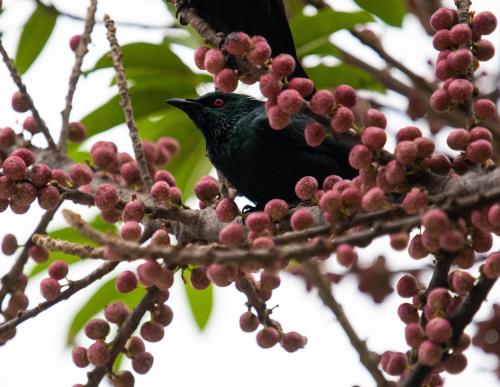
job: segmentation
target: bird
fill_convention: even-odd
[[[313,176],[320,184],[328,175],[337,175],[345,179],[355,177],[358,173],[349,165],[348,158],[352,144],[326,137],[320,146],[312,147],[305,142],[304,127],[313,120],[309,117],[300,113],[293,116],[289,125],[281,130],[273,130],[269,124],[264,102],[247,95],[215,91],[203,95],[195,99],[168,99],[167,103],[184,111],[205,137],[207,155],[214,167],[218,169],[238,192],[255,204],[255,209],[263,208],[268,201],[275,198],[282,199],[292,205],[296,204],[300,201],[295,194],[295,185],[303,176]]]
[[[227,34],[234,32],[244,32],[251,36],[258,35],[262,36],[266,39],[272,50],[272,57],[282,54],[288,54],[294,57],[296,64],[294,71],[288,78],[303,77],[308,77],[297,56],[295,45],[288,21],[285,7],[282,0],[182,0],[179,8],[191,7],[195,9],[197,14],[211,26],[215,31]]]

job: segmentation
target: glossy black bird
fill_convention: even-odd
[[[272,56],[274,57],[281,53],[285,53],[293,56],[296,60],[296,67],[294,73],[288,78],[299,77],[308,77],[298,60],[294,42],[288,22],[284,5],[282,0],[183,0],[182,7],[192,7],[196,9],[197,14],[209,24],[216,31],[226,34],[233,32],[242,31],[250,35],[260,35],[265,37],[272,49]]]
[[[292,117],[291,125],[280,131],[272,129],[269,125],[264,103],[249,96],[232,93],[225,93],[216,91],[202,96],[196,99],[171,99],[166,102],[183,110],[197,126],[205,138],[208,157],[216,168],[221,171],[231,184],[242,194],[261,208],[272,198],[281,198],[290,203],[299,202],[293,189],[299,179],[305,176],[314,176],[321,184],[328,175],[338,175],[344,178],[353,178],[357,173],[348,164],[348,157],[351,146],[345,143],[327,137],[319,147],[312,147],[306,144],[304,136],[304,128],[312,119],[299,113]]]

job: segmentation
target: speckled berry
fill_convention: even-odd
[[[55,279],[51,278],[45,278],[41,281],[40,286],[40,292],[43,298],[44,298],[48,301],[51,301],[57,298],[61,293],[61,285]]]
[[[133,272],[129,271],[125,271],[121,273],[120,273],[117,278],[115,283],[115,287],[118,292],[123,293],[128,293],[136,289],[138,282],[136,275]]]
[[[87,352],[88,359],[90,363],[98,367],[104,366],[108,361],[110,357],[110,352],[105,342],[101,341],[102,340],[98,340],[91,344],[88,349]]]
[[[132,367],[135,372],[139,374],[146,374],[151,368],[153,364],[154,360],[153,355],[148,352],[144,352],[137,353],[132,359]]]
[[[48,273],[50,277],[56,280],[61,280],[65,278],[67,276],[69,269],[68,265],[65,261],[61,260],[57,260],[53,262],[52,262],[49,267],[48,269]]]
[[[265,327],[257,333],[256,339],[259,346],[263,348],[270,348],[277,344],[280,338],[279,332],[274,328],[272,327]]]
[[[293,230],[298,231],[306,229],[310,227],[314,224],[314,218],[312,214],[308,209],[303,208],[294,212],[291,217],[291,226]]]
[[[77,346],[72,349],[72,360],[75,365],[80,368],[84,368],[88,366],[89,365],[89,361],[87,355],[87,350],[83,347]]]
[[[92,181],[93,173],[91,169],[87,165],[83,164],[73,164],[70,168],[69,175],[70,179],[78,186],[82,186],[88,184]]]

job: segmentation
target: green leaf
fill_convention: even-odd
[[[124,355],[123,352],[120,352],[115,359],[112,368],[113,373],[119,372],[124,359]]]
[[[354,0],[360,7],[373,14],[377,16],[385,22],[390,25],[398,27],[401,27],[404,16],[406,12],[406,7],[403,0]]]
[[[181,149],[180,154],[176,157],[167,165],[167,169],[175,176],[178,186],[185,195],[191,195],[195,184],[201,176],[205,175],[211,170],[211,164],[206,155],[205,142],[200,132],[187,117],[183,112],[177,109],[169,108],[157,113],[154,120],[146,117],[138,122],[139,131],[141,138],[155,140],[162,136],[167,136],[176,138],[179,142]]]
[[[197,290],[192,287],[189,280],[186,281],[185,288],[187,297],[189,302],[190,308],[198,328],[202,331],[204,330],[210,318],[212,312],[213,306],[213,289],[212,285],[203,290]]]
[[[297,52],[300,57],[311,54],[316,54],[316,48],[325,47],[325,43],[327,43],[331,34],[339,30],[352,28],[358,24],[373,21],[373,17],[369,13],[364,11],[356,12],[340,12],[329,9],[320,10],[315,16],[306,16],[302,14],[295,17],[291,20],[290,24],[295,43],[297,48]]]
[[[307,69],[308,74],[314,81],[315,85],[318,89],[325,88],[331,88],[343,84],[348,84],[356,89],[366,89],[380,91],[384,91],[385,89],[372,75],[354,66],[343,64],[332,66],[321,65]]]
[[[75,336],[82,330],[86,323],[100,312],[102,311],[105,306],[115,301],[120,301],[126,303],[130,308],[134,308],[144,296],[147,290],[141,288],[137,288],[130,293],[124,294],[117,292],[115,288],[115,277],[101,286],[87,301],[76,314],[73,318],[67,333],[67,344],[70,345],[74,344]]]
[[[17,49],[15,58],[15,62],[19,72],[22,74],[26,72],[40,54],[48,40],[55,26],[57,18],[57,13],[49,7],[38,5],[23,29]]]

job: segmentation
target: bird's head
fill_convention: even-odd
[[[226,93],[218,91],[203,95],[196,99],[170,99],[166,102],[184,111],[202,132],[208,142],[212,139],[223,139],[230,135],[235,123],[263,103],[247,95],[232,93]]]

